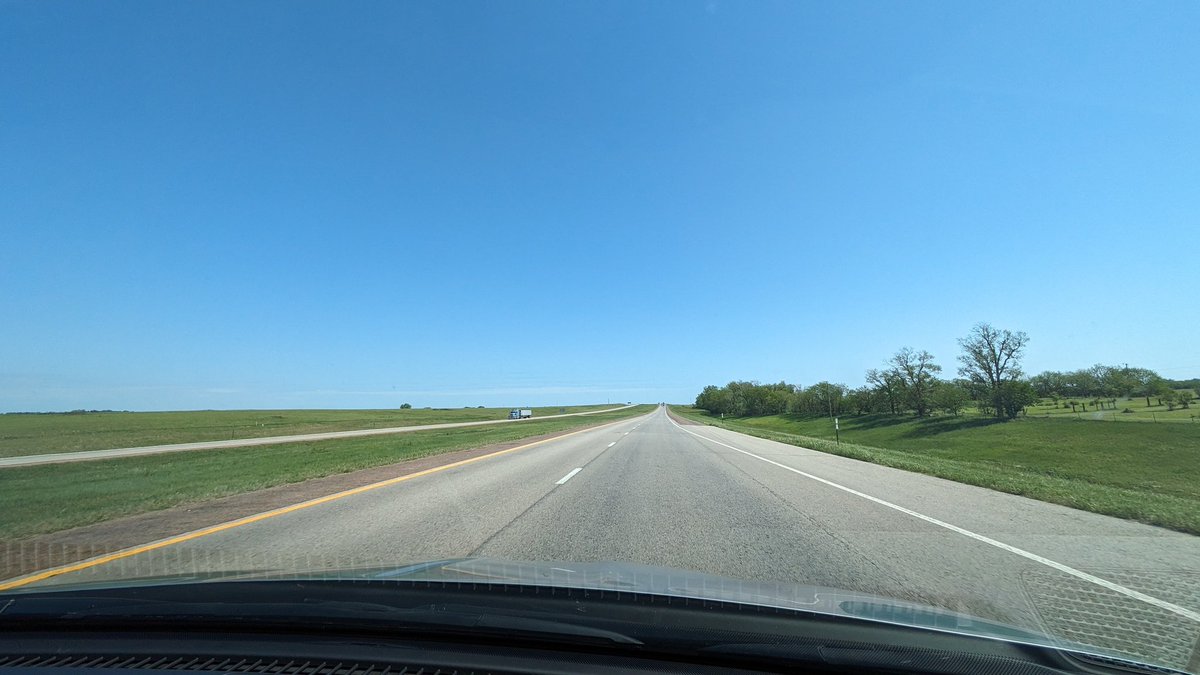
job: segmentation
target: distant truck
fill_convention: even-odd
[[[509,419],[522,419],[531,418],[533,414],[531,409],[512,409],[509,414]]]

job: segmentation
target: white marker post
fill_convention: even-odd
[[[836,442],[840,447],[840,428],[839,419],[835,416],[835,436]]]

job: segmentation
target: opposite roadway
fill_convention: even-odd
[[[0,469],[40,465],[102,460],[126,457],[203,450],[234,448],[327,440],[368,436],[389,435],[401,433],[522,422],[527,420],[505,418],[492,420],[428,424],[356,430],[322,432],[281,436],[241,438],[236,439],[179,443],[148,446],[14,456],[0,459]],[[591,415],[631,408],[633,404],[582,412],[538,416],[538,420]]]
[[[706,426],[676,424],[660,406],[655,412],[246,524],[38,582],[35,586],[180,572],[249,569],[293,570],[388,565],[471,556],[517,560],[574,562],[621,561],[693,570],[739,579],[794,582],[917,601],[1099,645],[1142,652],[1154,661],[1185,667],[1200,634],[1200,538],[1171,531],[804,449]]]

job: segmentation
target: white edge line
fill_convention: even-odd
[[[610,443],[606,446],[610,448],[614,446],[616,442],[615,441]]]
[[[555,483],[558,485],[564,484],[581,471],[582,471],[582,467],[574,469],[567,474],[562,478]]]
[[[1085,581],[1200,623],[1200,613],[1120,585],[1030,552],[881,499],[788,466],[688,430],[671,420],[673,425],[688,434],[730,449],[864,499],[911,516],[1052,568]]]

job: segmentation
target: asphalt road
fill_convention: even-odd
[[[1108,647],[1141,650],[1154,644],[1150,658],[1183,667],[1200,636],[1200,538],[1188,535],[812,451],[705,426],[677,425],[661,408],[654,413],[283,514],[40,582],[49,584],[177,572],[249,569],[325,569],[365,565],[387,565],[468,556],[544,561],[624,561],[686,569],[742,579],[795,582],[918,601]]]
[[[266,437],[182,443],[61,453],[52,453],[0,458],[0,469],[27,466],[101,460],[125,457],[190,451],[245,447],[382,435],[442,429],[510,423],[519,423],[525,420],[507,419],[418,425],[358,430],[352,430]],[[591,415],[630,408],[632,404],[605,409],[582,412],[538,416],[538,420],[566,417]]]

